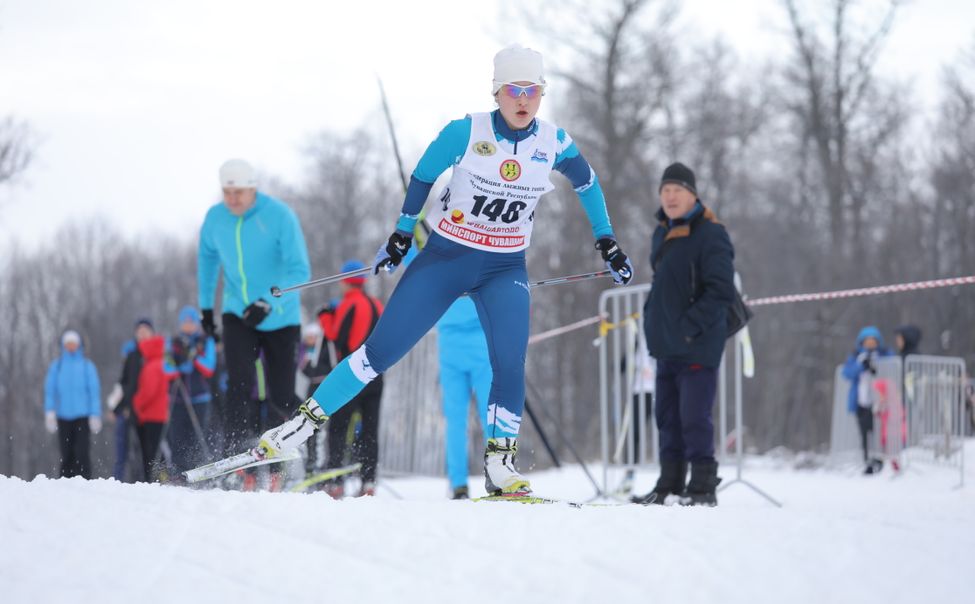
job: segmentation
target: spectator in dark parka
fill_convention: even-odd
[[[91,479],[90,442],[91,433],[97,434],[101,428],[100,382],[94,364],[85,356],[80,336],[76,331],[70,330],[64,333],[61,340],[61,354],[50,365],[45,382],[45,427],[49,433],[57,433],[60,446],[61,460],[60,477],[80,476],[86,479]]]
[[[664,171],[659,190],[661,206],[656,215],[659,224],[653,234],[650,262],[654,272],[651,291],[644,307],[644,329],[650,355],[657,359],[655,415],[659,432],[661,475],[651,493],[633,498],[635,502],[664,504],[668,496],[675,495],[682,505],[716,505],[717,463],[714,457],[714,436],[712,412],[717,384],[717,372],[727,336],[727,310],[734,299],[734,250],[727,232],[714,215],[698,198],[694,173],[683,164],[674,163]],[[685,484],[688,463],[691,470],[690,481]]]
[[[895,331],[895,343],[897,354],[903,358],[912,354],[919,354],[919,346],[922,336],[922,332],[917,326],[911,325],[905,325],[898,327]]]

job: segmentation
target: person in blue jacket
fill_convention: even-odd
[[[297,401],[294,391],[297,353],[301,321],[299,292],[293,292],[274,298],[269,294],[271,286],[288,287],[307,281],[311,275],[308,254],[299,220],[293,210],[280,200],[258,191],[255,171],[247,162],[233,158],[222,165],[219,172],[224,200],[209,209],[200,232],[198,254],[198,288],[203,330],[211,337],[218,337],[214,314],[218,274],[223,273],[222,316],[222,333],[228,377],[225,412],[225,455],[232,455],[252,446],[259,431],[259,404],[251,399],[255,374],[255,364],[262,350],[266,364],[270,403],[281,410],[294,410]]]
[[[541,53],[514,44],[495,54],[492,94],[498,110],[472,114],[449,123],[425,152],[414,172],[394,232],[378,251],[372,270],[392,272],[402,261],[412,245],[414,227],[437,177],[450,167],[453,175],[426,220],[434,233],[398,283],[377,326],[366,342],[336,366],[294,418],[262,435],[259,449],[270,457],[297,446],[373,380],[403,357],[437,321],[456,299],[466,294],[473,300],[487,340],[493,375],[488,405],[488,441],[484,458],[485,486],[489,494],[519,495],[531,492],[529,481],[515,469],[517,442],[525,400],[524,372],[529,332],[530,291],[525,256],[534,225],[545,223],[545,213],[561,209],[539,207],[541,196],[555,188],[550,178],[553,169],[563,174],[573,186],[590,223],[597,248],[616,283],[625,284],[632,278],[632,266],[615,239],[598,178],[569,135],[556,125],[536,118],[546,86]]]
[[[882,467],[882,460],[869,457],[869,439],[873,429],[874,406],[878,396],[873,387],[874,381],[877,377],[878,359],[894,355],[884,344],[882,334],[876,326],[866,326],[859,332],[856,342],[856,350],[848,356],[842,371],[844,377],[850,381],[847,403],[848,411],[856,417],[858,428],[860,435],[866,474],[877,473]]]
[[[440,381],[443,398],[443,409],[446,425],[445,441],[447,473],[453,499],[465,499],[469,497],[468,476],[468,413],[472,392],[475,398],[478,416],[483,434],[487,434],[487,410],[492,378],[490,355],[486,338],[474,302],[467,296],[455,301],[436,324],[439,359]]]
[[[179,312],[179,332],[169,339],[169,353],[173,364],[179,374],[171,386],[173,406],[166,438],[172,452],[172,463],[176,472],[182,472],[203,463],[204,450],[208,448],[208,433],[209,405],[212,397],[210,383],[216,367],[216,351],[214,339],[201,330],[199,311],[195,307],[186,305]]]
[[[100,382],[95,366],[84,354],[80,335],[75,330],[67,330],[61,338],[61,354],[49,366],[45,382],[45,425],[49,433],[58,433],[61,459],[60,477],[80,476],[86,479],[91,479],[90,435],[101,430]]]

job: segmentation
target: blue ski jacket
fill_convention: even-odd
[[[95,366],[89,359],[84,356],[83,347],[79,347],[74,353],[70,353],[62,346],[60,356],[50,364],[45,381],[45,411],[54,411],[59,419],[72,420],[92,416],[101,416],[100,393],[100,382]]]
[[[222,312],[242,316],[245,307],[262,298],[271,304],[272,311],[256,328],[261,331],[271,331],[294,325],[300,325],[300,293],[289,292],[276,299],[269,294],[271,286],[288,287],[302,283],[310,278],[310,266],[304,237],[296,214],[282,201],[259,192],[254,205],[242,216],[234,216],[222,202],[215,205],[208,211],[201,230],[198,253],[198,273],[199,305],[201,309],[214,309],[219,269],[223,269],[224,282],[222,304]]]

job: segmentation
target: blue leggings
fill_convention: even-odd
[[[400,360],[431,328],[457,298],[467,293],[473,300],[487,340],[493,376],[488,405],[487,434],[489,438],[518,437],[525,397],[524,367],[529,333],[530,294],[524,252],[502,253],[481,251],[448,241],[434,234],[414,261],[410,264],[393,292],[377,325],[362,347],[346,358],[325,378],[312,396],[329,416],[347,403],[370,381]]]
[[[443,410],[446,423],[445,437],[447,473],[451,488],[466,486],[468,481],[468,419],[471,395],[475,394],[477,413],[482,433],[486,432],[485,425],[492,378],[488,349],[481,327],[477,324],[473,331],[461,331],[438,327],[438,343],[440,362],[440,380],[443,396]]]

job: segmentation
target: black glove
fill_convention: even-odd
[[[873,353],[869,352],[863,352],[860,356],[860,363],[862,367],[862,371],[868,371],[875,376],[877,372],[876,366],[874,362],[874,357]]]
[[[389,238],[386,246],[380,247],[375,258],[373,268],[374,274],[378,274],[380,269],[385,269],[388,273],[392,273],[400,264],[412,245],[412,236],[400,231],[395,231]]]
[[[263,299],[259,299],[247,307],[243,310],[242,319],[245,325],[251,328],[257,327],[271,312],[271,304]]]
[[[170,348],[173,364],[178,367],[184,363],[187,359],[187,342],[181,337],[176,337],[170,338]]]
[[[626,285],[632,278],[633,273],[632,266],[627,256],[623,253],[618,244],[614,239],[607,237],[597,240],[595,248],[601,252],[602,257],[612,274],[613,279],[617,284]]]
[[[219,335],[218,337],[216,326],[214,322],[213,311],[212,309],[203,309],[202,314],[201,325],[203,330],[208,336],[213,337],[215,341],[219,341]]]

